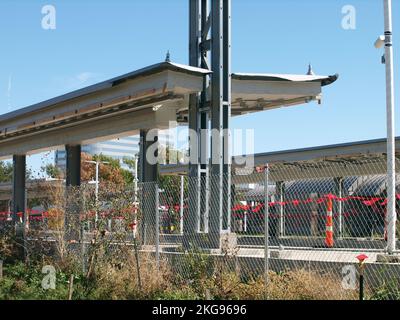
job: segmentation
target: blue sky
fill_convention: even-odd
[[[340,74],[340,79],[334,84],[323,89],[324,96],[322,105],[312,104],[254,114],[233,119],[232,128],[255,129],[255,152],[262,152],[371,139],[384,137],[386,133],[385,120],[385,72],[380,60],[383,51],[374,48],[373,44],[378,35],[383,33],[383,0],[301,0],[232,0],[232,68],[234,72],[306,73],[308,62],[312,63],[315,72],[319,74]],[[0,34],[1,48],[0,71],[0,113],[5,113],[117,75],[122,74],[164,60],[166,51],[170,49],[172,61],[182,63],[188,63],[188,0],[122,0],[104,1],[50,0],[46,1],[26,0],[2,0],[0,4]],[[396,86],[399,89],[398,65],[400,50],[400,1],[393,1]],[[41,29],[42,7],[47,4],[54,5],[57,11],[57,30]],[[341,26],[343,16],[341,8],[345,5],[353,5],[356,10],[356,30],[344,30]],[[36,170],[43,161],[53,161],[51,153],[28,158],[28,164]],[[400,112],[396,113],[397,128],[395,133],[400,136]],[[398,107],[400,90],[397,90],[396,102]]]

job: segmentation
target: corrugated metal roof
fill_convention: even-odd
[[[353,194],[359,196],[377,196],[381,195],[385,192],[387,187],[386,180],[386,175],[376,175],[378,176],[373,176],[366,178],[366,179],[359,187],[355,189]],[[396,176],[396,192],[400,192],[400,177]]]

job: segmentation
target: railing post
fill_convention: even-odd
[[[276,192],[279,203],[280,203],[279,208],[279,223],[278,230],[279,238],[281,238],[285,236],[285,223],[284,216],[285,208],[283,204],[284,200],[285,187],[285,183],[282,181],[276,183]]]
[[[335,205],[335,209],[337,209],[338,217],[338,238],[342,240],[343,234],[343,205],[342,201],[337,201],[337,204]],[[343,178],[341,177],[336,177],[338,178],[334,178],[335,188],[335,195],[340,198],[344,197],[343,196]]]
[[[184,177],[182,174],[180,177],[180,234],[183,234],[183,219],[184,207],[183,209],[184,203]]]
[[[159,187],[157,183],[155,185],[155,217],[156,221],[155,225],[156,237],[155,241],[156,261],[157,269],[159,272],[160,262],[160,221],[159,202]]]

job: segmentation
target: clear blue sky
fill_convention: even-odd
[[[383,51],[374,49],[373,43],[379,34],[383,33],[383,0],[378,0],[232,0],[232,46],[234,72],[305,73],[309,62],[313,65],[315,72],[323,75],[339,73],[341,78],[334,84],[324,89],[324,98],[321,107],[315,103],[250,115],[233,119],[233,128],[255,128],[255,152],[261,152],[321,145],[384,137],[386,132],[385,121],[385,97],[384,66],[379,62]],[[0,5],[0,39],[1,43],[0,76],[0,113],[5,113],[102,80],[164,60],[166,51],[170,49],[173,62],[188,63],[188,0],[123,0],[103,1],[51,0],[46,1],[26,0],[1,0]],[[399,89],[398,64],[400,50],[400,1],[393,1],[394,25],[396,88]],[[57,30],[42,30],[41,25],[41,8],[47,4],[55,5],[57,12]],[[343,16],[342,7],[349,4],[356,8],[356,30],[344,30],[341,26]],[[37,169],[42,161],[52,161],[52,155],[41,155],[29,158],[27,163]],[[400,135],[400,112],[396,114],[397,127],[396,134]],[[397,107],[399,103],[400,90],[397,90]]]

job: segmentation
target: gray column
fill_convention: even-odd
[[[211,193],[211,204],[209,222],[209,246],[212,248],[220,248],[220,234],[222,230],[222,225],[224,217],[223,210],[223,196],[225,188],[223,182],[223,145],[224,113],[224,87],[223,30],[223,4],[222,0],[216,0],[211,3],[211,18],[212,48],[211,63],[213,72],[211,86],[211,128],[212,132],[211,143],[211,177],[210,181],[211,185],[210,189]]]
[[[80,186],[81,182],[81,145],[67,145],[66,148],[66,185],[69,186]]]
[[[154,138],[149,141],[147,135],[149,130],[140,130],[140,147],[139,160],[140,192],[139,194],[141,210],[143,214],[143,220],[141,226],[142,240],[142,244],[149,245],[154,245],[156,238],[156,212],[157,208],[156,201],[156,192],[158,192],[157,182],[158,178],[158,164],[148,160],[146,155],[149,149],[154,143],[158,143],[158,136],[154,136]],[[158,148],[153,156],[158,157]]]
[[[26,196],[26,190],[25,186],[26,182],[26,155],[14,155],[13,158],[13,218],[14,222],[19,222],[19,218],[16,213],[22,213],[22,221],[24,221],[25,214]]]
[[[205,193],[200,191],[204,190],[202,181],[203,171],[206,167],[206,151],[202,146],[202,140],[201,129],[207,127],[207,113],[199,111],[205,105],[206,99],[205,93],[207,88],[206,80],[203,84],[203,91],[201,95],[195,94],[191,94],[189,102],[189,168],[188,193],[189,198],[187,214],[183,223],[183,234],[184,232],[183,246],[189,250],[191,244],[197,246],[196,237],[201,228],[201,213],[204,206],[202,202]],[[208,14],[206,6],[203,6],[206,1],[194,0],[189,0],[189,65],[196,67],[201,67],[206,68],[201,59],[202,55],[200,45],[202,38],[201,30]],[[206,59],[206,52],[204,51],[204,59]],[[200,164],[204,162],[203,166]]]
[[[83,230],[81,230],[81,224],[79,218],[82,208],[80,187],[81,183],[81,145],[66,145],[65,150],[66,148],[66,197],[67,201],[66,205],[65,226],[65,240],[68,242],[82,240],[83,234]]]
[[[14,155],[13,158],[13,220],[15,224],[16,236],[16,240],[19,244],[17,247],[17,255],[20,259],[24,259],[25,255],[25,248],[24,244],[25,238],[25,221],[26,199],[26,190],[25,186],[26,182],[26,155]],[[21,219],[17,214],[22,214]]]
[[[154,143],[158,143],[158,136],[154,136],[154,137],[151,141],[147,141],[147,135],[150,130],[140,130],[140,147],[139,156],[140,182],[156,182],[158,178],[158,163],[154,164],[148,161],[146,157],[146,154],[150,146],[152,146]],[[158,157],[158,149],[154,154],[155,157]]]
[[[223,140],[222,148],[223,158],[223,194],[222,198],[223,204],[223,215],[222,228],[226,230],[230,231],[231,227],[231,165],[230,134],[231,103],[231,91],[232,93],[231,84],[231,0],[223,0],[223,110],[222,114]]]

